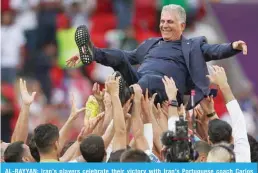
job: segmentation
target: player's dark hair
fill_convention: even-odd
[[[34,137],[32,137],[29,142],[28,147],[29,145],[30,152],[32,156],[36,162],[40,162],[40,155],[35,142]]]
[[[86,162],[102,162],[105,156],[106,155],[104,142],[101,136],[95,135],[90,135],[87,137],[81,142],[80,147],[80,151],[82,155]]]
[[[150,158],[149,157],[144,151],[136,149],[129,149],[125,151],[124,151],[121,156],[120,158],[120,162],[151,162]]]
[[[6,149],[4,153],[4,161],[7,162],[22,162],[22,159],[24,150],[23,145],[24,143],[22,141],[18,141],[10,144],[9,145]]]
[[[34,133],[34,137],[35,143],[37,147],[39,152],[42,153],[46,153],[50,152],[53,148],[54,145],[57,140],[58,142],[59,136],[59,132],[57,126],[56,126],[52,124],[42,124],[35,128]]]
[[[248,134],[248,139],[250,146],[251,160],[251,162],[256,162],[257,164],[258,160],[258,143],[252,136]]]
[[[209,121],[208,130],[209,140],[214,144],[220,143],[221,142],[225,142],[230,143],[230,142],[232,138],[232,127],[226,122],[222,120],[216,119]]]

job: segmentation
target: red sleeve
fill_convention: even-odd
[[[221,91],[219,90],[218,89],[218,93],[216,98],[214,98],[214,107],[216,111],[218,116],[219,116],[219,118],[224,114],[227,112],[227,108],[226,108],[223,96]]]

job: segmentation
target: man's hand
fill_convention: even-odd
[[[164,112],[161,107],[160,103],[157,104],[158,115],[159,119],[158,117],[158,121],[160,125],[160,127],[161,127],[163,131],[167,131],[168,129],[168,118],[167,114],[164,114]]]
[[[209,77],[210,82],[217,85],[221,88],[225,87],[223,86],[228,86],[227,78],[224,68],[217,66],[212,66],[212,71],[210,75],[207,75],[208,79]]]
[[[101,120],[104,116],[104,113],[100,113],[98,116],[91,119],[87,119],[87,120],[80,132],[78,136],[77,135],[77,140],[79,143],[82,142],[83,139],[87,136],[91,134],[96,127],[97,125]]]
[[[133,98],[133,94],[127,101],[124,105],[123,108],[123,112],[126,118],[126,116],[127,116],[129,111],[130,111],[132,104],[131,102]]]
[[[80,144],[84,138],[85,127],[83,127],[80,132],[78,136],[77,135],[77,140]]]
[[[151,112],[150,112],[152,107],[150,99],[148,95],[148,89],[146,89],[145,93],[145,97],[143,94],[141,98],[141,101],[142,115],[143,113],[142,118],[144,124],[151,122]]]
[[[93,95],[96,99],[98,102],[102,102],[103,100],[104,92],[100,91],[100,85],[98,83],[94,83],[92,90],[93,94]]]
[[[232,45],[233,49],[238,50],[242,50],[244,55],[247,55],[247,46],[245,42],[240,40],[238,41],[236,41],[232,43]]]
[[[157,93],[154,93],[149,101],[149,108],[151,115],[156,116],[154,115],[158,113],[158,111],[154,103],[155,99],[157,95]]]
[[[150,114],[150,100],[148,94],[148,89],[146,89],[145,94],[146,95],[142,95],[141,102],[142,111],[144,115],[143,116]]]
[[[15,126],[15,128],[11,138],[11,142],[21,141],[26,142],[28,136],[29,126],[29,115],[30,109],[29,111],[30,106],[34,100],[35,98],[36,92],[34,92],[30,95],[28,92],[26,85],[26,81],[21,79],[20,80],[20,92],[22,101],[22,105],[17,122]]]
[[[96,117],[90,119],[86,119],[84,122],[85,129],[84,132],[84,136],[86,136],[90,134],[91,134],[98,124],[102,119],[104,116],[104,112],[101,113]]]
[[[185,107],[182,103],[179,108],[178,106],[178,115],[182,115],[185,116],[186,114]]]
[[[109,93],[105,91],[104,94],[103,98],[103,102],[105,106],[105,108],[110,107],[112,105],[111,98],[111,97]]]
[[[86,108],[85,107],[80,109],[77,108],[75,103],[75,99],[73,94],[71,94],[72,98],[71,100],[71,104],[72,108],[71,106],[71,112],[69,117],[68,120],[72,121],[77,119],[80,113],[86,110]]]
[[[67,60],[66,59],[66,63],[67,67],[75,67],[77,65],[81,62],[79,54],[77,54],[71,57]]]
[[[213,113],[214,111],[215,113],[214,104],[213,97],[211,96],[208,97],[203,99],[200,103],[201,106],[203,110],[206,115],[209,114]]]
[[[202,122],[206,122],[209,121],[209,118],[206,116],[207,114],[203,109],[201,105],[200,104],[196,106],[194,110],[195,112],[196,118]]]
[[[30,104],[34,101],[36,93],[37,92],[34,92],[30,95],[28,92],[26,85],[26,81],[21,79],[20,80],[20,91],[23,104],[28,105],[32,105]]]
[[[164,113],[168,114],[169,105],[168,101],[164,101],[162,104],[162,107],[163,113],[166,112]]]
[[[120,77],[117,77],[115,80],[115,76],[109,76],[106,81],[105,83],[105,87],[108,93],[112,96],[119,96],[119,83]]]
[[[176,99],[177,91],[178,90],[173,79],[172,78],[168,78],[166,75],[162,80],[165,87],[166,93],[168,97],[169,100],[174,100]]]
[[[134,101],[141,101],[142,94],[142,90],[140,86],[137,84],[133,84],[135,85],[132,85],[134,92],[134,99],[133,97]]]

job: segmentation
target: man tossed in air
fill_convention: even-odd
[[[129,97],[132,92],[127,86],[138,83],[144,91],[147,87],[151,95],[158,92],[158,102],[161,102],[167,99],[162,79],[165,76],[172,77],[178,89],[178,93],[177,98],[178,104],[182,103],[183,94],[189,94],[191,89],[195,89],[196,93],[195,100],[195,104],[199,103],[203,98],[204,96],[209,95],[209,81],[206,76],[208,73],[206,62],[213,60],[218,60],[231,57],[242,51],[246,56],[247,52],[247,47],[244,41],[236,41],[232,43],[224,44],[216,44],[212,45],[208,44],[205,37],[199,37],[187,39],[182,36],[186,23],[186,15],[185,11],[181,6],[175,5],[168,5],[163,7],[161,14],[160,25],[160,29],[162,37],[158,38],[151,38],[145,41],[136,49],[132,51],[126,51],[115,49],[96,48],[91,42],[89,33],[86,26],[79,26],[76,31],[75,36],[75,40],[80,53],[68,59],[66,64],[69,66],[74,66],[80,62],[80,59],[84,64],[88,64],[94,61],[103,65],[112,67],[114,70],[120,72],[117,74],[122,76],[121,95],[121,102],[123,103]],[[140,64],[140,66],[136,72],[132,65]]]

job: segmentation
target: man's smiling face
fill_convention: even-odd
[[[178,14],[174,11],[169,11],[165,10],[167,11],[162,11],[161,15],[160,24],[160,28],[161,34],[164,40],[167,41],[171,41],[180,40],[182,34],[185,28],[185,23],[182,23],[179,19],[179,18]]]

